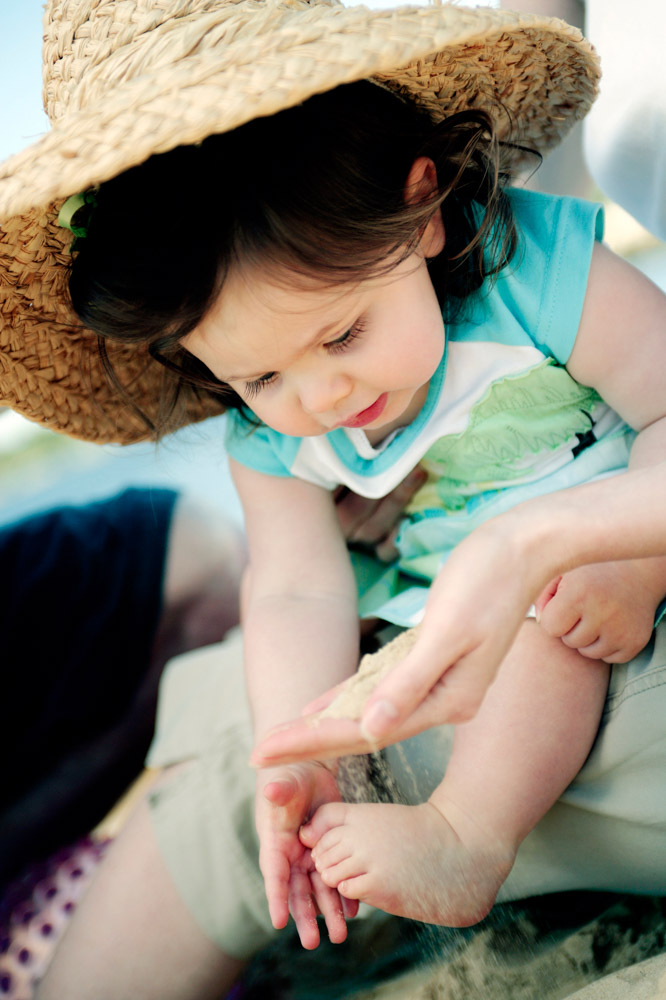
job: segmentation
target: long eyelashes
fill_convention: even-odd
[[[361,335],[365,329],[365,323],[359,320],[338,338],[323,345],[330,354],[341,354],[351,346]],[[250,382],[246,382],[244,387],[247,398],[252,399],[256,397],[261,390],[274,382],[278,376],[278,372],[269,372]]]
[[[364,331],[365,327],[365,323],[359,320],[356,323],[337,339],[324,345],[327,349],[329,353],[338,354],[348,349],[354,341],[358,339]]]
[[[262,388],[264,388],[272,383],[277,377],[277,372],[271,372],[262,376],[255,380],[245,383],[245,391],[248,398],[252,399],[256,397]]]

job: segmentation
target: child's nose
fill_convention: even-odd
[[[338,405],[351,393],[352,383],[348,377],[340,373],[324,376],[312,376],[303,379],[299,388],[300,401],[304,410],[313,415],[326,413],[335,411]]]

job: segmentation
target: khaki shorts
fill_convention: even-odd
[[[223,643],[176,658],[167,668],[162,682],[156,735],[147,763],[156,768],[191,761],[169,784],[151,794],[150,803],[156,836],[173,881],[201,928],[226,954],[247,959],[273,938],[258,861],[258,843],[253,820],[254,773],[247,763],[251,745],[249,713],[244,688],[240,631],[236,631]],[[521,846],[514,869],[500,892],[500,902],[575,888],[666,895],[666,625],[661,625],[642,654],[628,664],[613,667],[606,705],[597,740],[581,773]],[[441,779],[451,745],[451,726],[431,730],[384,752],[405,799],[422,802]],[[376,911],[364,908],[365,919],[383,919]]]

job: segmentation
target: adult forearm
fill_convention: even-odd
[[[648,459],[654,458],[653,443],[644,439],[645,447],[639,447],[630,471],[592,483],[530,501],[516,508],[489,524],[490,531],[499,533],[507,545],[513,540],[526,550],[525,555],[539,556],[528,564],[535,577],[531,585],[537,588],[557,574],[588,563],[666,555],[666,462],[648,465]]]

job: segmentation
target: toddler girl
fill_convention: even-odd
[[[554,636],[527,620],[484,699],[493,672],[467,666],[440,642],[449,613],[437,587],[437,570],[457,542],[483,521],[532,496],[664,459],[666,432],[662,336],[666,303],[659,290],[602,246],[599,206],[505,188],[491,118],[480,110],[455,114],[438,124],[409,101],[369,81],[338,87],[293,108],[151,159],[99,187],[87,232],[75,255],[70,284],[73,306],[87,326],[111,339],[148,342],[155,357],[203,390],[218,391],[229,409],[227,446],[245,514],[251,560],[244,615],[246,676],[257,741],[298,714],[316,695],[355,671],[359,645],[357,582],[334,512],[332,492],[340,484],[370,498],[385,495],[421,461],[429,478],[407,508],[397,543],[401,558],[389,568],[358,559],[361,614],[405,626],[424,618],[413,664],[431,662],[448,692],[440,721],[456,723],[454,749],[443,779],[428,801],[413,806],[342,804],[331,769],[316,762],[277,766],[281,743],[259,746],[256,812],[262,870],[274,927],[284,926],[291,910],[306,948],[318,943],[315,912],[324,913],[332,940],[340,940],[356,899],[410,918],[454,925],[472,924],[488,912],[524,838],[581,768],[596,733],[609,679],[607,663],[628,660],[647,643],[666,583],[663,558],[584,567],[561,578],[549,601],[564,627]],[[171,233],[174,216],[183,222],[177,241]]]

